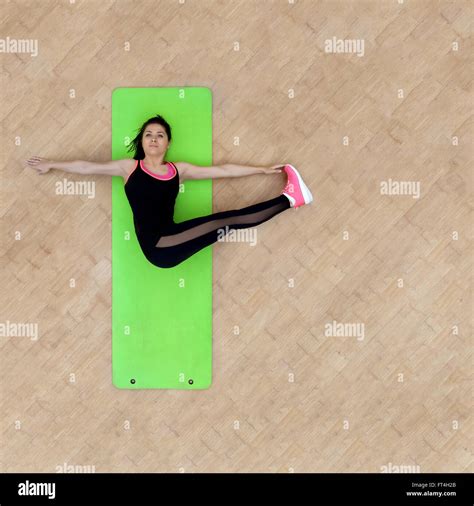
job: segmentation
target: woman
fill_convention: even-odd
[[[125,182],[125,192],[133,213],[135,230],[139,244],[146,258],[154,265],[163,268],[168,268],[176,266],[200,250],[216,242],[222,235],[222,229],[229,230],[253,227],[262,223],[291,207],[296,208],[313,201],[312,196],[297,170],[292,165],[274,166],[269,168],[251,167],[227,164],[222,166],[201,167],[184,162],[163,162],[172,138],[170,125],[158,115],[147,120],[139,130],[129,149],[135,151],[134,158],[111,161],[103,164],[84,161],[56,162],[37,157],[33,157],[26,161],[27,166],[36,169],[39,174],[43,174],[54,168],[69,172],[85,174],[104,174],[122,176]],[[238,177],[260,173],[273,174],[282,172],[283,169],[289,178],[287,184],[278,197],[237,210],[224,211],[176,223],[173,218],[175,202],[179,189],[179,182],[188,179],[204,179],[230,177]]]

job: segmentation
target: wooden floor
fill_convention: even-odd
[[[12,0],[2,6],[3,36],[38,40],[38,54],[0,53],[2,65],[1,284],[1,462],[3,472],[58,472],[69,470],[108,472],[472,472],[472,340],[472,213],[472,53],[472,3],[467,0],[331,0],[268,0],[54,1]],[[105,161],[111,158],[111,92],[117,87],[208,86],[213,92],[214,164],[233,163],[264,166],[287,162],[297,166],[314,194],[313,205],[289,210],[258,227],[258,244],[228,243],[214,245],[213,385],[205,391],[120,391],[111,382],[111,180],[105,176],[84,177],[55,170],[41,177],[22,164],[32,154],[52,159]],[[278,196],[286,181],[283,175],[214,180],[214,211],[232,209]],[[66,178],[70,181],[96,181],[96,197],[56,195],[55,184]],[[364,41],[363,52],[327,52],[327,41]],[[38,335],[14,336],[13,323],[37,324]]]

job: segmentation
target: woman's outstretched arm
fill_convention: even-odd
[[[54,161],[35,156],[25,161],[25,165],[36,170],[38,174],[43,174],[52,169],[58,169],[66,172],[83,174],[88,175],[95,174],[115,176],[124,176],[126,171],[124,164],[124,160],[115,160],[103,163],[98,163],[80,160],[70,161]]]
[[[181,179],[212,179],[219,178],[240,177],[258,174],[273,174],[282,172],[284,165],[277,165],[270,167],[261,167],[247,166],[232,164],[226,164],[218,166],[199,166],[184,162],[177,162],[175,163],[180,173]]]

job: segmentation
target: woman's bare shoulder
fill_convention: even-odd
[[[122,160],[118,160],[118,161],[120,165],[127,173],[131,170],[134,169],[137,163],[137,160],[133,159],[120,159]]]
[[[119,159],[118,162],[122,170],[123,176],[125,180],[127,180],[131,173],[136,167],[138,163],[138,160],[132,159]]]

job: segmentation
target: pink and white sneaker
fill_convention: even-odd
[[[284,170],[288,177],[288,181],[281,194],[286,196],[289,199],[291,207],[297,208],[303,205],[311,203],[313,201],[313,197],[309,189],[305,184],[299,172],[292,165],[286,164]]]

